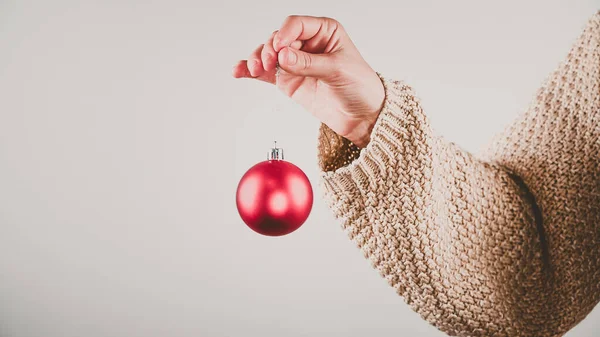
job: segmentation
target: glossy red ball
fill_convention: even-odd
[[[302,226],[307,219],[311,211],[313,203],[313,190],[308,178],[302,170],[290,162],[282,160],[266,160],[251,167],[242,177],[238,185],[236,196],[237,209],[242,219],[248,227],[258,233],[268,236],[280,236],[290,234]]]

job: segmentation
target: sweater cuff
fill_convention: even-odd
[[[348,140],[338,135],[323,123],[320,127],[318,141],[318,158],[321,180],[327,193],[337,195],[348,195],[357,192],[363,196],[368,194],[369,186],[373,187],[382,182],[391,183],[388,178],[395,178],[399,176],[398,167],[399,160],[406,156],[411,157],[416,154],[409,150],[419,141],[428,141],[424,130],[417,130],[416,127],[426,125],[419,103],[411,88],[402,82],[388,79],[378,73],[385,89],[385,97],[382,109],[371,132],[370,140],[366,147],[360,149]]]

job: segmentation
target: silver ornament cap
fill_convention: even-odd
[[[267,157],[268,160],[283,160],[284,158],[283,149],[277,147],[276,140],[274,143],[274,147],[269,150]]]

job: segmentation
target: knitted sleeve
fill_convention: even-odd
[[[489,150],[482,156],[476,157],[438,135],[432,129],[413,90],[403,82],[382,77],[386,94],[383,108],[371,134],[371,142],[361,150],[323,124],[320,128],[318,153],[321,172],[320,184],[328,205],[348,235],[360,248],[373,266],[421,317],[449,335],[472,336],[560,336],[584,318],[600,300],[600,11],[592,19],[564,61],[540,89],[530,108],[495,138]]]

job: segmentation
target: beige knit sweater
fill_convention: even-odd
[[[590,20],[566,58],[538,92],[530,107],[501,134],[496,137],[488,151],[478,157],[443,139],[432,130],[417,98],[407,83],[381,77],[387,94],[384,105],[367,147],[361,150],[322,123],[319,138],[320,184],[329,206],[348,234],[387,281],[421,317],[450,336],[561,336],[587,316],[600,300],[600,10]]]

